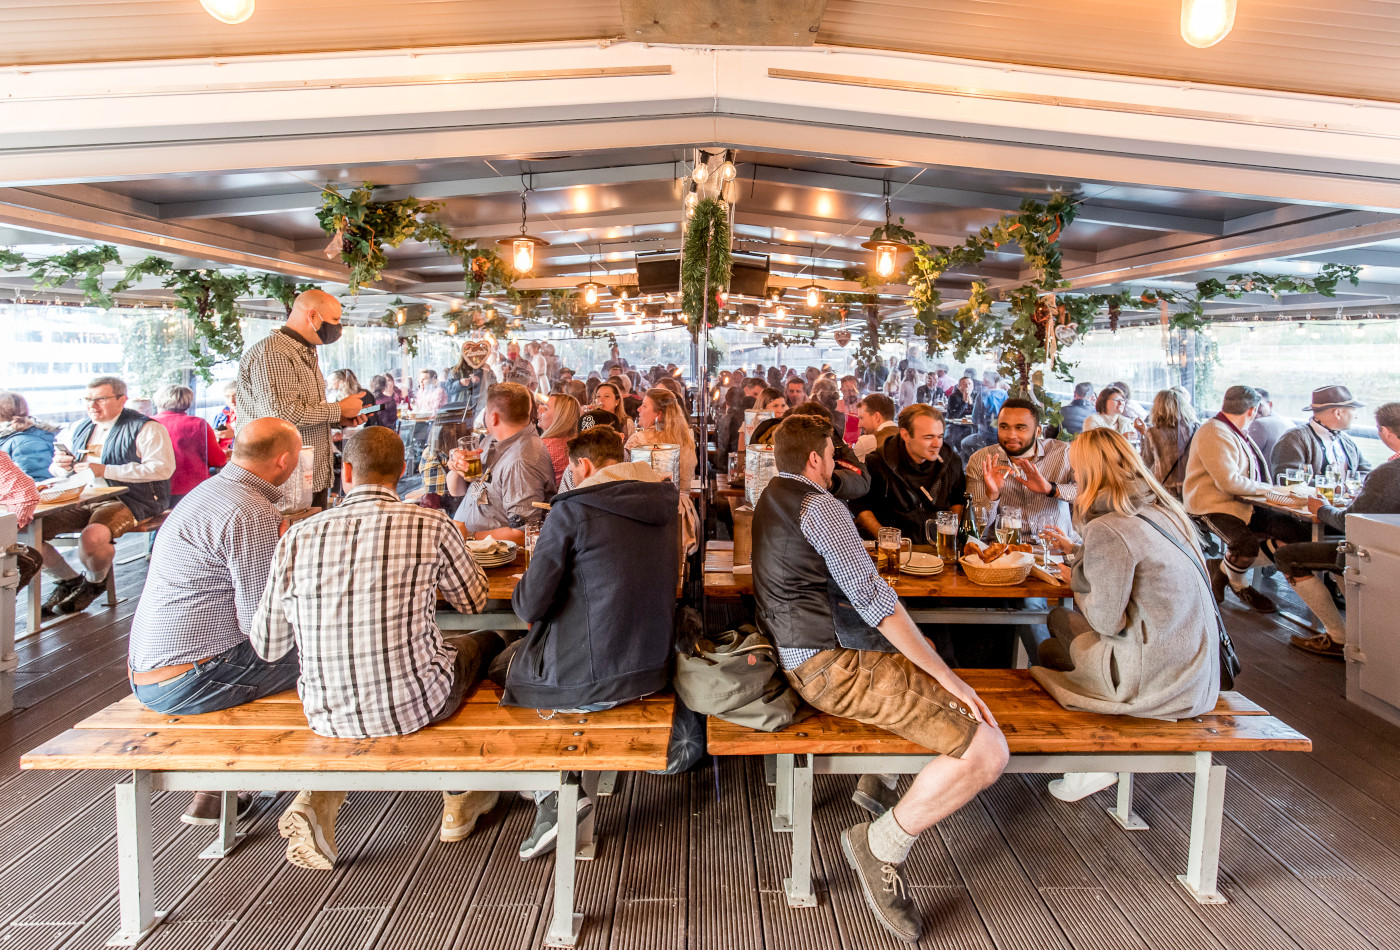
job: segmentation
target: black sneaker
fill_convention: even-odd
[[[861,776],[851,800],[859,806],[878,818],[898,803],[900,797],[898,792],[886,786],[880,775],[874,773]]]
[[[85,581],[81,576],[69,579],[63,579],[56,582],[49,596],[41,607],[41,616],[47,618],[55,616],[59,605],[72,598],[81,588]]]
[[[1256,611],[1263,613],[1275,613],[1278,609],[1276,603],[1264,593],[1251,586],[1247,586],[1234,592],[1239,599],[1247,606]]]
[[[519,847],[519,856],[522,862],[554,850],[557,841],[558,827],[558,793],[552,793],[543,800],[537,803],[537,816],[531,832]],[[592,800],[585,796],[580,796],[577,809],[577,819],[581,821],[589,815],[593,807]]]
[[[868,822],[855,825],[841,833],[842,848],[848,864],[855,872],[867,905],[875,913],[877,921],[896,937],[908,943],[914,943],[919,939],[922,929],[921,920],[902,874],[902,866],[884,863],[875,857],[869,848],[868,835],[870,826]]]
[[[89,605],[106,591],[105,582],[92,583],[82,579],[80,587],[71,596],[54,607],[54,614],[73,614],[85,611]]]

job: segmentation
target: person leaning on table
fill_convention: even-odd
[[[292,525],[279,543],[248,636],[256,654],[273,663],[295,649],[300,659],[298,690],[311,730],[333,739],[407,735],[452,715],[505,641],[501,634],[489,630],[443,639],[435,618],[438,595],[461,613],[480,613],[489,596],[486,577],[466,548],[462,534],[442,512],[401,502],[395,489],[405,470],[404,446],[398,435],[385,427],[370,427],[350,435],[342,452],[345,498],[337,507]],[[336,863],[335,822],[345,791],[301,791],[279,819],[279,833],[287,839],[286,860],[299,867],[327,870]],[[478,818],[495,806],[497,792],[444,792],[439,840],[456,841],[471,833]]]
[[[1215,707],[1221,683],[1216,606],[1204,573],[1205,560],[1187,512],[1151,474],[1135,449],[1116,430],[1101,428],[1084,432],[1069,445],[1069,458],[1078,486],[1073,515],[1082,543],[1077,546],[1058,530],[1058,546],[1069,558],[1062,570],[1074,594],[1075,608],[1053,607],[1048,623],[1052,638],[1043,642],[1032,675],[1063,707],[1096,713],[1176,720],[1199,715]],[[1077,800],[1112,785],[1118,775],[1106,773],[1070,773],[1050,783],[1050,794],[1065,801]]]
[[[268,416],[243,427],[229,463],[216,475],[190,489],[187,502],[174,509],[156,537],[144,587],[132,622],[128,653],[128,675],[136,698],[149,709],[169,715],[191,715],[229,708],[293,688],[299,669],[295,649],[272,663],[259,658],[248,641],[248,632],[264,589],[284,519],[274,504],[282,497],[279,489],[296,471],[302,442],[294,425]],[[188,824],[215,824],[222,813],[219,794],[198,791],[181,820]],[[240,792],[239,805],[246,808],[252,795]]]
[[[922,923],[903,876],[903,865],[917,837],[996,781],[1009,759],[1006,742],[984,702],[940,658],[915,625],[892,588],[879,575],[847,508],[827,491],[834,466],[831,426],[811,416],[794,414],[777,427],[775,442],[776,473],[760,498],[754,516],[752,566],[758,628],[776,644],[787,679],[809,704],[827,713],[878,726],[940,754],[922,769],[902,798],[879,775],[862,777],[854,801],[879,817],[844,830],[841,846],[879,923],[900,939],[913,942],[922,932]]]

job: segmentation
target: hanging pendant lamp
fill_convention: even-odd
[[[863,242],[861,246],[875,253],[874,268],[877,275],[887,279],[893,276],[896,270],[897,256],[900,252],[910,250],[909,245],[893,240],[883,239]],[[883,233],[888,234],[891,223],[891,208],[888,180],[884,184],[885,220],[885,228]]]
[[[519,275],[524,276],[532,272],[535,262],[535,248],[540,247],[549,247],[549,241],[527,233],[526,219],[527,215],[527,196],[530,190],[528,187],[521,192],[521,201],[522,217],[519,234],[497,240],[497,245],[510,248],[513,267]]]

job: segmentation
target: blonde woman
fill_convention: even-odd
[[[618,418],[621,425],[624,439],[630,439],[637,429],[625,410],[623,402],[623,392],[617,384],[610,382],[599,383],[595,393],[593,408],[600,409],[611,413]]]
[[[1149,415],[1150,427],[1144,433],[1141,447],[1142,459],[1153,475],[1175,498],[1180,499],[1185,475],[1187,449],[1193,436],[1199,425],[1188,407],[1183,407],[1179,394],[1173,389],[1165,389],[1156,394]]]
[[[696,468],[697,460],[695,442],[684,413],[672,390],[662,387],[649,389],[639,408],[639,425],[636,432],[626,441],[625,448],[653,444],[675,444],[680,446],[678,488],[682,495],[688,493]]]
[[[1055,544],[1068,556],[1065,572],[1074,593],[1075,609],[1055,608],[1048,619],[1052,638],[1041,645],[1033,677],[1067,709],[1173,720],[1197,716],[1215,707],[1220,687],[1218,616],[1193,526],[1181,504],[1156,480],[1124,437],[1112,429],[1087,430],[1070,443],[1069,458],[1079,488],[1072,514],[1083,544],[1074,545],[1059,533]],[[1109,786],[1117,779],[1113,773],[1072,773],[1050,783],[1050,793],[1065,801],[1077,800]]]
[[[581,408],[574,396],[563,393],[554,393],[539,408],[539,421],[542,431],[541,439],[549,453],[554,469],[557,485],[561,480],[569,462],[566,445],[568,440],[579,434]]]

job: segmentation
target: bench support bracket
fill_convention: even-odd
[[[131,782],[115,785],[120,893],[119,903],[120,923],[118,931],[106,942],[108,947],[135,947],[159,925],[166,913],[154,910],[154,887],[151,809],[153,785],[151,772],[135,771]]]
[[[1187,874],[1178,876],[1178,880],[1199,904],[1225,904],[1228,900],[1217,891],[1217,878],[1220,840],[1222,831],[1226,766],[1214,766],[1209,752],[1197,752]]]
[[[1119,772],[1116,805],[1113,809],[1107,809],[1107,813],[1120,827],[1127,831],[1149,830],[1146,822],[1132,810],[1133,788],[1133,772]]]
[[[783,788],[784,770],[787,774],[791,808],[789,821],[792,834],[792,856],[790,876],[783,881],[787,902],[790,907],[817,907],[817,899],[812,888],[813,842],[813,771],[811,757],[806,755],[798,756],[779,756],[779,790]]]
[[[772,830],[776,833],[791,833],[794,828],[794,761],[796,757],[790,754],[781,754],[770,757],[775,761],[773,784],[775,788],[774,807],[771,822]]]

